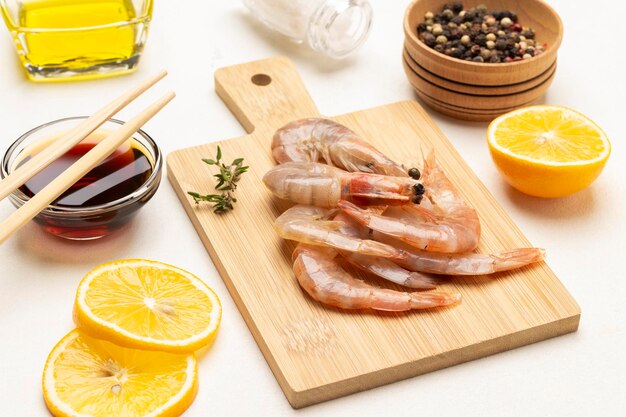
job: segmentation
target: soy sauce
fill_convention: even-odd
[[[152,174],[153,167],[145,153],[140,149],[141,145],[132,139],[129,143],[125,144],[108,157],[55,200],[52,205],[67,208],[84,208],[106,204],[127,196],[140,188]],[[28,181],[20,188],[23,193],[31,197],[40,191],[54,179],[80,158],[96,146],[97,142],[92,141],[85,143],[81,143],[75,146],[60,158],[56,160]],[[27,157],[22,163],[26,162]]]

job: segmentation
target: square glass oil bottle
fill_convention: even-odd
[[[54,81],[97,78],[135,71],[144,46],[152,13],[152,0],[0,0],[0,6],[6,24],[13,37],[17,52],[29,78],[34,81]]]

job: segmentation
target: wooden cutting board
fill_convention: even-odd
[[[273,198],[262,183],[261,178],[274,164],[270,150],[271,138],[276,129],[292,120],[319,115],[293,64],[285,58],[274,58],[220,69],[215,74],[216,91],[249,134],[243,137],[175,151],[167,158],[168,176],[186,210],[290,404],[298,408],[464,362],[574,331],[578,328],[580,309],[547,264],[542,264],[495,276],[454,279],[440,286],[439,290],[461,292],[463,303],[452,308],[395,314],[387,313],[348,312],[326,307],[316,302],[300,289],[291,269],[291,255],[295,244],[279,239],[272,227],[274,219],[291,205]],[[434,148],[439,161],[466,198],[479,212],[483,229],[479,252],[491,252],[532,245],[490,194],[424,110],[414,101],[405,101],[331,118],[350,127],[387,155],[411,167],[420,161],[420,149]],[[235,210],[225,215],[215,215],[209,205],[195,205],[186,191],[213,192],[212,170],[200,158],[214,158],[217,144],[221,146],[226,161],[242,156],[251,169],[241,180],[237,193],[239,200]]]

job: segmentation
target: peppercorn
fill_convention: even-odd
[[[481,47],[479,45],[475,44],[470,48],[472,55],[476,55],[480,54],[481,50]]]
[[[434,14],[430,11],[425,14],[425,18],[426,20],[431,19],[435,18],[434,17]]]
[[[434,49],[438,52],[443,52],[445,48],[444,46],[440,44],[436,44],[434,47]]]
[[[536,51],[534,48],[530,47],[526,49],[526,53],[531,55],[533,56],[535,55],[535,51]]]
[[[501,62],[501,59],[496,55],[491,55],[491,56],[488,61],[490,63],[497,63]]]
[[[485,46],[487,41],[486,37],[485,35],[481,33],[474,38],[474,42],[479,45],[481,46]]]
[[[475,56],[472,60],[472,61],[477,62],[484,62],[484,59],[479,55],[480,56]]]
[[[488,26],[494,26],[496,24],[496,20],[493,16],[489,16],[491,17],[486,18],[485,22],[487,25]]]
[[[507,42],[503,40],[498,40],[495,44],[495,48],[500,51],[501,51],[505,50],[507,46]]]
[[[491,57],[491,51],[488,49],[482,49],[480,55],[482,58],[486,60]]]
[[[527,29],[523,31],[522,34],[524,36],[528,39],[533,39],[535,35],[534,31],[531,29]]]
[[[436,36],[440,35],[443,33],[443,29],[441,24],[434,24],[432,27],[432,34]]]
[[[508,28],[512,26],[513,25],[513,21],[508,17],[504,17],[500,22],[500,25],[505,28]]]
[[[442,14],[445,18],[449,20],[453,18],[455,16],[453,11],[449,9],[444,9],[446,10],[443,10]]]
[[[452,5],[451,9],[452,9],[454,13],[461,13],[463,10],[463,4],[460,2],[453,2]]]
[[[437,35],[436,42],[438,44],[443,44],[447,42],[449,40],[445,37],[447,36],[440,35],[438,37]]]
[[[463,35],[461,38],[461,43],[464,45],[468,45],[470,42],[471,41],[470,36],[466,35]]]
[[[528,59],[532,58],[532,55],[531,55],[527,53],[523,55],[523,59]]]
[[[495,34],[491,33],[490,33],[486,35],[486,40],[489,41],[495,41],[497,37],[496,36]]]
[[[413,167],[408,170],[408,175],[412,178],[418,181],[421,176],[421,174],[418,168]]]
[[[427,46],[432,47],[436,44],[436,38],[432,33],[428,32],[424,32],[423,34],[422,32],[421,38],[422,40]]]

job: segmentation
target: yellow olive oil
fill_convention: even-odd
[[[135,68],[143,48],[152,11],[152,0],[137,1],[131,0],[22,0],[17,2],[16,22],[8,22],[14,35],[18,52],[30,78],[38,81],[73,78],[95,78],[115,72],[127,72]]]
[[[107,27],[100,26],[126,22],[134,17],[134,11],[131,3],[127,0],[27,0],[23,2],[19,17],[21,26],[25,28],[44,29],[33,33],[26,33],[26,42],[28,46],[28,60],[35,66],[63,65],[72,68],[79,68],[106,60],[113,61],[127,59],[133,55],[134,43],[134,29],[128,25]],[[48,29],[74,29],[83,27],[96,27],[92,29],[72,31],[44,31]]]

